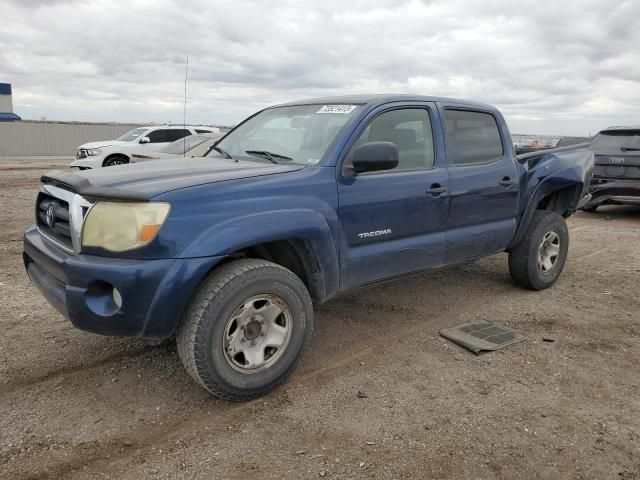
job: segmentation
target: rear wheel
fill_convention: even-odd
[[[121,165],[129,163],[127,158],[123,156],[113,156],[109,158],[104,162],[103,166],[106,167]]]
[[[563,217],[557,213],[550,211],[540,210],[535,212],[527,233],[518,245],[509,252],[509,267],[512,278],[516,284],[532,290],[541,290],[549,287],[555,282],[562,271],[567,257],[569,239],[567,226]]]
[[[177,333],[178,352],[186,369],[193,378],[211,393],[226,400],[245,401],[265,394],[281,383],[292,373],[309,342],[313,328],[313,310],[310,296],[302,281],[290,271],[274,263],[253,259],[244,259],[229,263],[212,272],[203,282],[187,310]]]

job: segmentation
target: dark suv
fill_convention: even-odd
[[[590,191],[592,197],[590,201],[583,209],[589,211],[595,211],[598,206],[607,204],[628,205],[640,205],[640,126],[638,127],[610,127],[597,134],[592,141],[592,149],[595,155],[595,166]]]

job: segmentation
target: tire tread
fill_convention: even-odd
[[[278,270],[289,277],[292,282],[297,285],[299,291],[305,294],[304,302],[311,306],[311,299],[306,288],[300,279],[292,272],[281,266],[265,260],[255,259],[241,259],[223,265],[209,274],[199,287],[177,330],[177,342],[178,353],[186,370],[193,379],[215,396],[230,401],[248,401],[261,396],[274,389],[288,378],[295,368],[300,359],[309,348],[313,323],[309,323],[307,335],[301,353],[287,371],[278,381],[268,385],[261,390],[243,394],[230,391],[213,380],[199,365],[203,365],[204,359],[198,358],[197,352],[202,352],[204,346],[197,343],[197,335],[198,329],[204,321],[208,306],[226,285],[240,277],[265,269]]]
[[[546,210],[538,210],[534,214],[526,234],[518,244],[509,253],[509,269],[511,277],[516,284],[528,289],[535,290],[541,290],[549,287],[555,282],[563,268],[566,257],[566,251],[569,239],[565,220],[561,215],[555,212]],[[550,283],[541,279],[537,267],[537,258],[531,256],[536,254],[538,245],[540,241],[539,235],[541,230],[545,230],[554,226],[560,230],[561,241],[564,243],[561,261],[560,270]]]

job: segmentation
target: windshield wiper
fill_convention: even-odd
[[[223,155],[224,158],[228,159],[232,159],[232,157],[230,154],[220,147],[216,146],[211,146],[209,151],[213,150]],[[208,151],[207,154],[209,153]]]
[[[630,147],[621,147],[620,150],[623,151],[640,151],[640,148]]]
[[[257,156],[271,161],[272,163],[279,164],[279,162],[275,159],[279,159],[288,161],[292,161],[293,158],[283,155],[276,153],[271,152],[264,150],[248,150],[244,152],[253,156]]]

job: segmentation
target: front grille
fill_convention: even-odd
[[[44,233],[68,248],[73,250],[73,244],[71,234],[71,229],[69,209],[69,203],[63,200],[50,195],[44,192],[40,192],[37,198],[36,207],[36,222],[40,230]]]
[[[595,165],[593,176],[596,177],[607,178],[634,179],[640,179],[640,166],[611,165]]]

